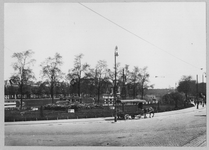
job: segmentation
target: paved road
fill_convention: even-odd
[[[19,122],[5,123],[5,145],[8,146],[146,146],[153,147],[161,146],[184,147],[182,146],[191,147],[206,147],[206,107],[198,109],[198,110],[194,107],[186,109],[177,111],[158,113],[157,112],[154,118],[141,119],[135,120],[119,120],[115,124],[112,117],[106,118],[83,119],[67,120],[23,122]]]

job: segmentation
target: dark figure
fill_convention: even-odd
[[[138,108],[143,109],[143,103],[139,103],[138,106]]]
[[[147,115],[147,108],[143,109],[142,109],[144,117],[145,118],[147,118],[146,113]]]
[[[149,114],[149,118],[154,117],[154,108],[150,107],[148,108],[143,109],[144,118],[147,118],[146,114]],[[151,115],[152,113],[152,117]]]
[[[197,101],[197,110],[199,106],[199,101]]]
[[[43,106],[41,106],[40,109],[40,117],[43,117],[44,116],[43,111]]]
[[[150,119],[151,118],[151,114],[153,114],[152,117],[154,117],[154,108],[150,107],[146,109],[148,109],[147,113],[148,111],[149,115]]]

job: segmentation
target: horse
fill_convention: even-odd
[[[146,114],[149,114],[149,118],[154,117],[154,108],[152,107],[147,108],[143,109],[144,118],[147,118]],[[152,117],[151,115],[152,113]]]

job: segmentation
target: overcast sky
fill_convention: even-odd
[[[183,75],[191,75],[195,80],[198,73],[200,82],[202,79],[202,73],[206,71],[206,7],[204,2],[134,2],[130,3],[82,3],[82,5],[78,3],[24,3],[11,3],[5,4],[4,13],[4,79],[8,79],[14,71],[11,65],[16,60],[11,57],[14,52],[21,52],[30,49],[36,53],[32,57],[37,60],[33,67],[37,80],[40,80],[40,63],[44,61],[47,57],[53,57],[57,51],[63,58],[62,72],[67,73],[73,66],[75,56],[81,53],[85,54],[81,62],[88,62],[94,68],[98,60],[106,60],[110,69],[113,69],[114,61],[114,54],[115,46],[117,46],[119,55],[116,62],[120,62],[122,68],[126,64],[130,65],[130,71],[135,66],[142,68],[147,66],[150,74],[150,84],[154,84],[156,88],[164,88],[175,87],[175,83],[177,83]],[[160,78],[155,78],[155,76],[160,76]]]

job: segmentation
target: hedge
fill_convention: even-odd
[[[5,110],[5,122],[22,121],[27,121],[44,120],[48,120],[67,119],[87,118],[104,117],[110,117],[114,116],[114,110],[109,108],[108,106],[101,107],[100,105],[100,107],[96,107],[91,109],[87,109],[79,108],[74,112],[76,113],[68,113],[66,108],[62,110],[56,110],[58,109],[51,110],[43,109],[43,116],[41,116],[41,112],[40,109],[38,110],[33,111],[28,109],[24,110],[16,110],[18,109],[10,110]],[[149,105],[144,105],[144,108],[152,106],[154,109],[155,107],[155,112],[161,112],[175,110],[174,106],[172,105],[161,105],[159,106],[159,110],[157,109],[157,105],[153,105],[147,104]],[[191,107],[195,105],[193,105],[191,104],[186,107]],[[126,108],[130,107],[129,109],[131,109],[131,107],[132,106],[125,106]],[[121,110],[121,106],[117,108]],[[181,109],[184,107],[180,107],[177,109]]]

